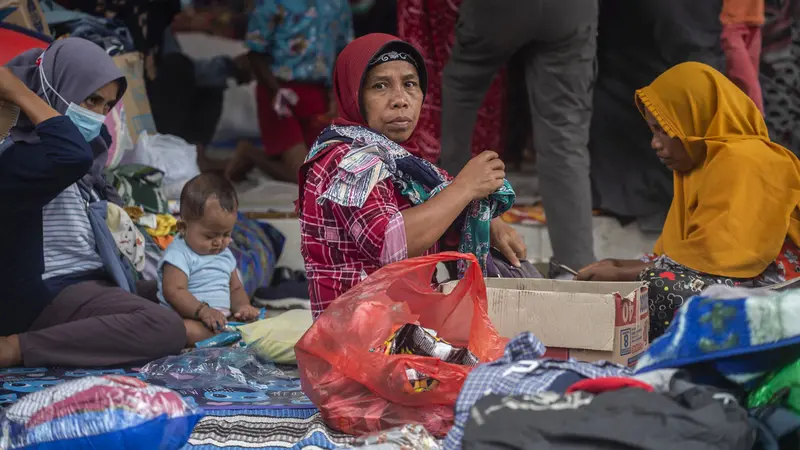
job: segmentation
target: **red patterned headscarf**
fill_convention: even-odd
[[[427,72],[425,68],[424,59],[417,49],[410,44],[393,35],[378,33],[372,33],[354,40],[338,55],[333,78],[333,87],[337,101],[339,116],[333,123],[342,126],[368,126],[362,110],[361,91],[368,70],[375,65],[370,63],[380,56],[391,51],[403,52],[411,56],[412,63],[417,69],[423,94],[427,91]],[[411,139],[401,145],[412,153],[416,153],[412,135]]]

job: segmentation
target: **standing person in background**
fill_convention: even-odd
[[[429,75],[428,90],[415,135],[420,147],[420,156],[432,163],[438,163],[440,159],[440,143],[442,88],[442,73],[451,53],[461,0],[398,0],[398,36],[419,49],[424,57]],[[471,155],[476,155],[488,149],[500,153],[503,147],[502,134],[497,131],[503,127],[505,112],[504,108],[506,87],[504,74],[502,71],[493,81],[477,114],[480,119],[470,133],[472,137],[472,146]]]
[[[393,35],[397,35],[398,19],[398,11],[397,0],[349,0],[353,14],[354,32],[356,38],[371,33],[385,33]]]
[[[519,52],[507,63],[507,78],[506,109],[508,116],[515,119],[506,121],[504,129],[505,150],[503,154],[503,159],[510,171],[521,171],[523,167],[523,162],[525,158],[526,150],[531,149],[532,143],[531,114],[528,99],[528,90],[526,82],[525,52]]]
[[[726,75],[754,101],[759,111],[764,112],[762,92],[759,80],[759,70],[762,41],[761,27],[764,23],[765,0],[724,0],[722,12],[720,18],[723,28],[721,42],[726,58]]]
[[[241,179],[254,165],[276,179],[296,182],[298,170],[303,163],[309,148],[319,134],[336,114],[335,102],[330,90],[334,63],[337,55],[353,38],[352,16],[348,0],[258,0],[249,20],[246,44],[250,50],[249,61],[257,82],[257,102],[263,149],[247,146],[240,146],[225,172],[226,177],[233,180]]]
[[[525,52],[525,68],[542,197],[555,258],[568,266],[579,267],[594,261],[589,153],[587,148],[592,107],[592,86],[594,81],[598,6],[597,0],[565,0],[558,2],[542,0],[465,0],[461,6],[452,56],[444,71],[443,80],[442,125],[442,168],[457,174],[470,158],[470,132],[476,124],[477,111],[494,76],[519,51]],[[499,124],[489,124],[500,130]]]

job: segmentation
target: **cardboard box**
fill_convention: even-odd
[[[127,80],[127,90],[122,99],[125,119],[130,136],[135,146],[141,132],[145,131],[152,134],[157,133],[145,85],[144,72],[144,59],[142,53],[134,52],[120,55],[113,57],[115,63],[123,72]]]
[[[8,23],[39,32],[46,35],[50,35],[49,27],[45,19],[44,14],[37,0],[0,0],[0,11],[12,9],[15,10],[4,18],[2,21]]]
[[[570,357],[584,361],[608,360],[629,367],[634,367],[639,357],[649,346],[649,309],[647,299],[647,287],[637,282],[611,283],[565,281],[540,279],[510,279],[486,278],[489,316],[502,336],[511,338],[522,332],[529,331],[536,335],[548,348],[547,357],[562,358]],[[456,282],[444,284],[442,291],[446,293],[452,292]]]

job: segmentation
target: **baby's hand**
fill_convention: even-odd
[[[250,322],[258,319],[260,314],[260,310],[256,308],[251,305],[247,305],[234,312],[234,318],[242,322]]]
[[[227,324],[227,320],[224,314],[211,307],[204,307],[199,314],[200,319],[212,332],[217,333],[221,332]]]

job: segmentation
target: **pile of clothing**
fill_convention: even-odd
[[[800,323],[793,319],[800,314],[800,291],[774,292],[715,287],[690,300],[682,307],[670,329],[643,354],[634,372],[608,364],[543,359],[544,346],[531,334],[520,335],[509,343],[505,357],[498,361],[477,367],[469,376],[458,398],[455,425],[444,442],[444,449],[597,449],[601,448],[658,449],[704,449],[779,450],[800,448]]]

